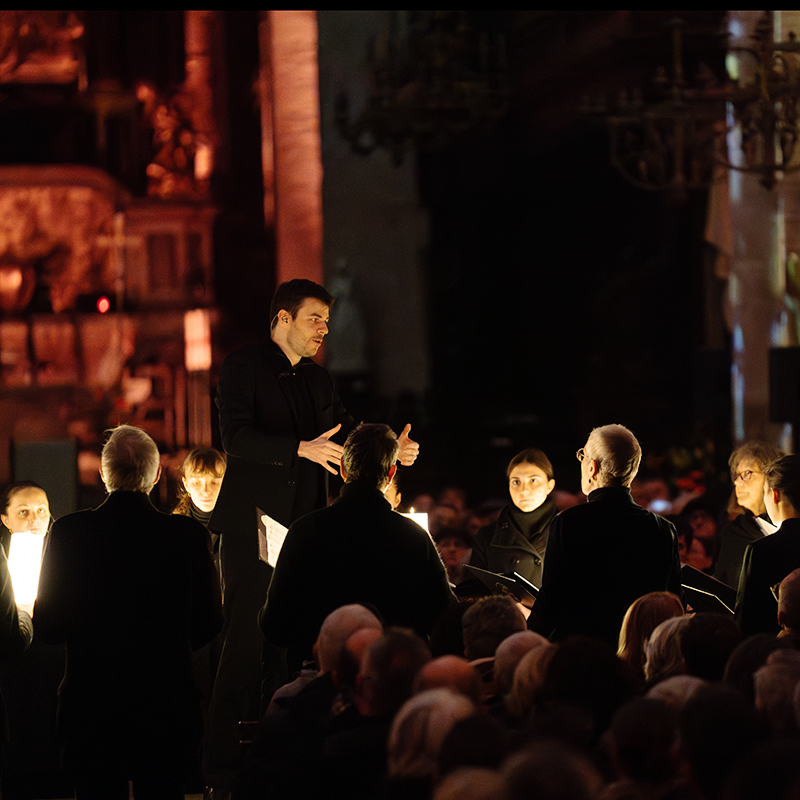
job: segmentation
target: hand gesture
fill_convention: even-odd
[[[300,441],[298,447],[298,455],[319,464],[332,474],[338,474],[337,468],[340,462],[343,451],[342,447],[329,439],[341,429],[341,423],[310,441]]]
[[[415,461],[419,453],[419,444],[411,439],[409,436],[411,425],[407,424],[398,438],[399,445],[398,460],[403,466],[411,466]]]

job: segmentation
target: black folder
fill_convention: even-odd
[[[515,572],[510,575],[498,574],[469,565],[465,565],[465,569],[495,594],[508,594],[525,605],[530,606],[537,597],[539,590],[535,585],[522,576]]]
[[[724,614],[733,614],[735,606],[737,591],[726,584],[688,565],[684,565],[681,570],[681,579],[684,598],[694,611],[703,612],[707,611]]]

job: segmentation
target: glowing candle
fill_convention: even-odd
[[[20,532],[12,534],[11,539],[8,564],[13,586],[16,604],[23,607],[32,605],[36,599],[44,538],[41,533],[27,532]]]

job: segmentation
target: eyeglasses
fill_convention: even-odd
[[[580,449],[576,451],[576,457],[579,462],[583,462],[586,457],[586,454],[584,448],[580,448]]]
[[[739,479],[744,483],[748,483],[752,478],[755,474],[763,475],[763,473],[758,471],[748,470],[742,470],[744,471],[735,474],[733,478],[734,485]]]

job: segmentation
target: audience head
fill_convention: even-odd
[[[438,775],[438,756],[443,741],[455,723],[472,715],[476,710],[475,704],[465,696],[447,689],[442,688],[428,690],[416,695],[403,704],[393,721],[388,739],[388,774],[390,778],[426,778],[432,781]]]
[[[773,651],[767,658],[766,663],[755,672],[753,677],[755,690],[755,706],[764,716],[774,736],[786,735],[797,730],[794,703],[795,690],[800,681],[800,654],[797,650],[784,648]]]
[[[686,703],[681,711],[679,719],[679,733],[680,751],[691,769],[691,774],[703,797],[711,799],[718,797],[723,784],[732,767],[742,760],[765,737],[755,709],[749,701],[733,688],[716,682],[700,688]]]
[[[512,677],[512,684],[506,705],[510,714],[518,720],[524,720],[528,718],[535,705],[537,694],[544,683],[549,665],[558,645],[550,643],[545,640],[544,644],[535,647],[525,654],[518,663]]]
[[[613,716],[606,740],[614,767],[621,776],[650,784],[664,783],[674,776],[675,768],[672,751],[676,736],[678,715],[677,710],[669,704],[657,699],[638,697],[623,705]]]
[[[294,320],[298,311],[305,300],[310,299],[318,300],[330,308],[335,301],[328,291],[320,285],[306,279],[293,279],[279,285],[272,299],[270,313],[271,322],[270,326],[273,330],[277,324],[279,312],[284,311]]]
[[[50,513],[48,499],[44,489],[38,484],[32,481],[23,480],[14,482],[8,485],[0,498],[0,520],[10,533],[32,532],[44,534],[48,528],[50,520]]]
[[[192,502],[200,511],[208,513],[214,510],[226,468],[226,457],[213,447],[198,447],[189,452],[181,466],[181,481],[178,494],[179,499],[174,513],[188,515]]]
[[[465,695],[476,703],[480,702],[481,696],[481,687],[479,677],[477,673],[466,659],[453,655],[444,655],[430,661],[421,668],[415,680],[415,692],[419,692],[436,688],[448,688]]]
[[[446,776],[438,784],[434,792],[432,800],[498,800],[501,795],[502,780],[499,772],[492,769],[473,767],[462,767]]]
[[[641,459],[642,452],[638,441],[631,431],[622,425],[614,424],[596,428],[591,432],[583,449],[583,456],[581,462],[582,490],[585,495],[597,488],[608,487],[629,487],[637,473]]]
[[[357,689],[355,701],[361,716],[385,717],[393,715],[397,710],[412,694],[414,678],[423,665],[432,659],[430,651],[424,641],[411,630],[399,628],[388,628],[381,637],[374,641],[364,653],[356,685]]]
[[[382,631],[382,624],[375,615],[363,605],[357,604],[351,604],[340,607],[329,614],[325,619],[321,627],[314,649],[320,673],[332,672],[336,667],[340,657],[342,649],[350,636],[361,629],[371,629],[377,631]]]
[[[471,661],[482,658],[493,658],[497,648],[502,641],[512,634],[527,629],[526,620],[514,601],[506,595],[495,595],[477,600],[463,615],[462,622],[466,658]]]
[[[686,670],[681,645],[681,637],[691,617],[687,615],[673,617],[664,621],[657,626],[645,644],[645,659],[644,672],[647,683],[652,684],[674,675],[684,674]]]
[[[616,655],[614,649],[608,643],[588,637],[570,636],[561,641],[550,659],[543,684],[538,693],[540,703],[567,703],[586,709],[591,715],[594,723],[593,728],[596,735],[607,728],[613,714],[619,706],[635,695],[638,683],[630,670]]]
[[[742,640],[741,632],[731,616],[708,612],[701,612],[691,616],[681,636],[680,644],[687,673],[712,681],[721,680],[728,660],[734,649]]]
[[[677,596],[669,592],[652,592],[637,599],[626,611],[620,631],[617,655],[630,666],[634,673],[640,677],[644,675],[645,645],[651,634],[660,623],[670,618],[683,615],[684,611],[682,603]]]
[[[384,490],[395,473],[399,445],[396,435],[387,425],[382,424],[362,423],[350,433],[345,443],[342,458],[342,476],[347,483],[361,483]]]
[[[541,741],[511,756],[503,767],[504,800],[589,800],[593,800],[599,793],[603,783],[601,776],[589,759],[567,745],[556,741]]]
[[[680,674],[665,678],[650,688],[645,697],[663,702],[676,709],[681,709],[692,696],[701,688],[709,684],[704,679],[684,674]]]
[[[128,425],[122,425],[110,430],[110,434],[103,448],[101,456],[101,476],[108,492],[127,491],[149,493],[160,476],[159,450],[152,438],[141,429]]]
[[[495,677],[498,693],[503,694],[510,693],[515,671],[522,658],[530,651],[548,644],[548,640],[539,634],[529,630],[524,630],[510,635],[498,645],[495,655]]]
[[[749,441],[734,450],[729,459],[731,479],[734,484],[736,501],[740,509],[745,509],[756,515],[762,514],[766,511],[763,498],[764,492],[765,468],[771,463],[781,458],[784,454],[781,450],[774,446],[765,442],[755,441]]]
[[[754,673],[766,663],[768,657],[774,650],[794,647],[797,643],[793,636],[777,637],[773,634],[763,633],[750,636],[742,641],[735,647],[727,661],[722,680],[727,684],[737,689],[751,701],[755,701]]]

